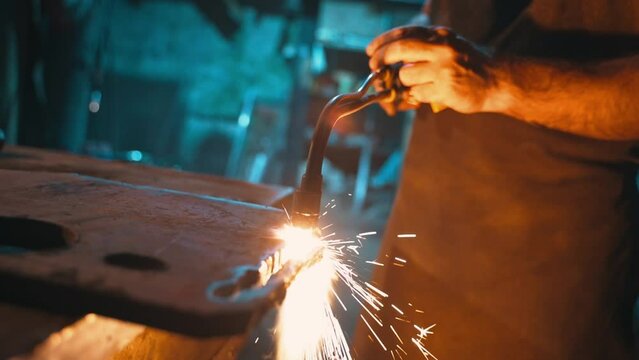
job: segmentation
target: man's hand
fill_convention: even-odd
[[[372,70],[376,70],[383,66],[400,62],[404,63],[399,73],[400,82],[408,88],[407,96],[397,109],[384,108],[391,116],[396,110],[404,110],[412,108],[421,103],[428,103],[451,108],[462,113],[472,113],[486,111],[488,103],[495,92],[496,81],[491,69],[491,58],[480,51],[471,43],[445,28],[430,28],[415,26],[408,26],[393,29],[379,36],[368,45],[366,52],[370,58],[369,65]]]
[[[410,26],[397,28],[376,37],[367,48],[371,69],[376,70],[385,65],[400,62],[404,64],[399,73],[400,81],[410,90],[403,106],[418,103],[426,103],[442,105],[463,113],[491,112],[504,114],[526,122],[577,135],[607,140],[639,140],[639,122],[637,118],[639,106],[636,96],[639,91],[639,54],[599,62],[581,63],[556,60],[545,60],[502,55],[498,59],[494,59],[478,50],[469,42],[447,29]]]

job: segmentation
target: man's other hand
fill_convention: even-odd
[[[428,103],[451,108],[462,113],[472,113],[486,111],[488,102],[497,87],[495,77],[492,70],[492,61],[490,57],[476,48],[473,44],[446,28],[436,27],[407,26],[393,29],[377,37],[368,45],[366,52],[370,58],[369,65],[372,70],[376,70],[385,65],[404,63],[399,72],[400,82],[408,88],[404,101],[399,107],[389,109],[387,104],[385,110],[391,115],[398,111],[415,108],[415,104]]]

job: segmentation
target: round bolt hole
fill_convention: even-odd
[[[104,257],[104,262],[109,265],[123,268],[131,270],[144,271],[164,271],[168,269],[168,265],[161,260],[153,257],[131,253],[121,252],[123,253],[118,253],[110,254]]]
[[[213,293],[216,296],[226,298],[230,297],[238,291],[238,286],[234,283],[228,283],[230,284],[225,284],[215,289]]]
[[[32,219],[16,217],[0,217],[0,254],[18,254],[33,251],[40,251],[63,250],[76,241],[76,236],[70,229],[53,223]]]
[[[259,271],[252,269],[243,270],[242,274],[239,278],[235,279],[222,283],[221,283],[214,287],[213,294],[215,296],[223,298],[229,298],[237,294],[243,290],[249,289],[254,286],[259,282],[260,276]]]

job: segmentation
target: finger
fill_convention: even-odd
[[[440,100],[435,84],[431,82],[432,83],[427,83],[418,85],[413,87],[411,87],[409,96],[415,99],[421,103],[436,103],[444,105]]]
[[[380,103],[380,105],[385,112],[389,116],[395,116],[399,112],[407,111],[416,109],[420,106],[420,102],[413,102],[401,101],[403,102],[395,103],[397,102]]]
[[[394,41],[407,37],[414,37],[421,33],[426,34],[428,28],[417,26],[400,26],[387,31],[378,36],[369,43],[366,49],[366,53],[369,57],[375,52],[382,46]]]
[[[381,107],[388,116],[393,116],[396,114],[397,110],[395,106],[394,102],[381,102],[379,103]],[[382,81],[378,81],[374,83],[374,88],[377,93],[386,90],[383,85]]]
[[[397,110],[400,111],[405,111],[414,110],[418,108],[422,104],[414,102],[412,103],[404,101],[405,102],[401,102],[397,107]]]
[[[436,114],[442,111],[447,109],[447,107],[446,106],[439,103],[431,102],[430,105],[432,112]]]
[[[379,48],[387,43],[398,39],[402,37],[402,35],[405,31],[405,27],[398,27],[387,31],[381,34],[376,37],[367,45],[366,49],[366,53],[369,57],[373,55]]]
[[[366,54],[371,57],[378,49],[388,43],[402,39],[409,38],[420,39],[424,41],[434,41],[438,38],[443,38],[447,37],[452,33],[449,29],[442,27],[405,26],[394,28],[378,36],[369,43],[366,49]]]
[[[407,99],[407,93],[401,93],[397,95],[401,98],[394,98],[390,101],[384,101],[379,103],[379,104],[386,114],[391,117],[396,115],[399,112],[411,110],[415,109],[419,106],[419,102],[414,99]],[[376,91],[382,91],[385,89],[379,84],[375,84]],[[414,102],[409,102],[408,100],[412,100]]]
[[[369,65],[372,70],[377,70],[384,65],[400,62],[409,63],[427,61],[434,61],[444,56],[452,56],[452,51],[447,45],[433,44],[414,39],[405,39],[399,40],[383,46],[379,50],[374,53],[369,61]]]
[[[381,107],[387,115],[391,117],[396,115],[398,109],[397,108],[395,104],[391,102],[385,103],[386,102],[383,102],[379,103]]]
[[[434,64],[430,62],[420,62],[416,63],[410,63],[405,65],[400,68],[399,73],[399,77],[400,81],[404,86],[411,87],[417,85],[432,82],[436,80],[437,76],[438,68]]]

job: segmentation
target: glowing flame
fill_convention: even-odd
[[[295,261],[306,261],[320,246],[323,256],[319,261],[302,270],[288,289],[286,297],[279,312],[277,329],[278,333],[277,360],[300,359],[351,359],[347,342],[338,320],[334,315],[331,306],[331,294],[335,273],[334,261],[315,231],[291,226],[285,226],[277,231],[278,237],[285,241],[286,245],[283,251],[283,257]]]
[[[334,274],[332,263],[330,257],[323,257],[319,262],[302,271],[288,289],[287,294],[279,314],[278,325],[278,334],[277,359],[281,360],[300,359],[351,359],[346,339],[339,323],[332,310],[330,296]]]
[[[360,278],[353,267],[352,256],[360,256],[359,251],[367,235],[375,235],[376,232],[359,233],[355,238],[343,239],[334,239],[335,232],[322,237],[316,231],[287,225],[277,231],[277,236],[286,243],[282,252],[282,263],[290,261],[307,265],[297,276],[289,287],[278,316],[277,329],[277,360],[352,360],[350,350],[344,332],[332,309],[332,299],[336,299],[346,312],[346,307],[333,287],[334,280],[338,280],[347,286],[351,295],[363,311],[359,316],[379,345],[379,350],[385,352],[391,359],[404,359],[402,353],[409,356],[403,347],[406,343],[415,346],[424,359],[437,359],[426,348],[423,342],[428,335],[432,334],[433,325],[423,328],[412,322],[405,306],[413,307],[412,303],[402,304],[391,303],[392,294],[388,294],[382,289]],[[414,338],[402,340],[392,323],[384,324],[378,313],[384,306],[388,306],[396,312],[395,325],[413,327],[418,331]],[[399,342],[385,344],[374,329],[379,331],[389,329]],[[394,266],[405,267],[409,262],[405,259],[396,257],[390,260]],[[365,263],[377,266],[386,266],[375,260],[369,260]],[[418,314],[424,311],[414,309]],[[415,234],[399,234],[406,236]],[[321,253],[321,258],[315,255]]]
[[[308,261],[309,258],[323,246],[320,238],[313,229],[300,228],[289,225],[286,225],[276,231],[277,237],[285,242],[285,246],[282,250],[282,256],[284,262],[289,261],[301,262]]]

